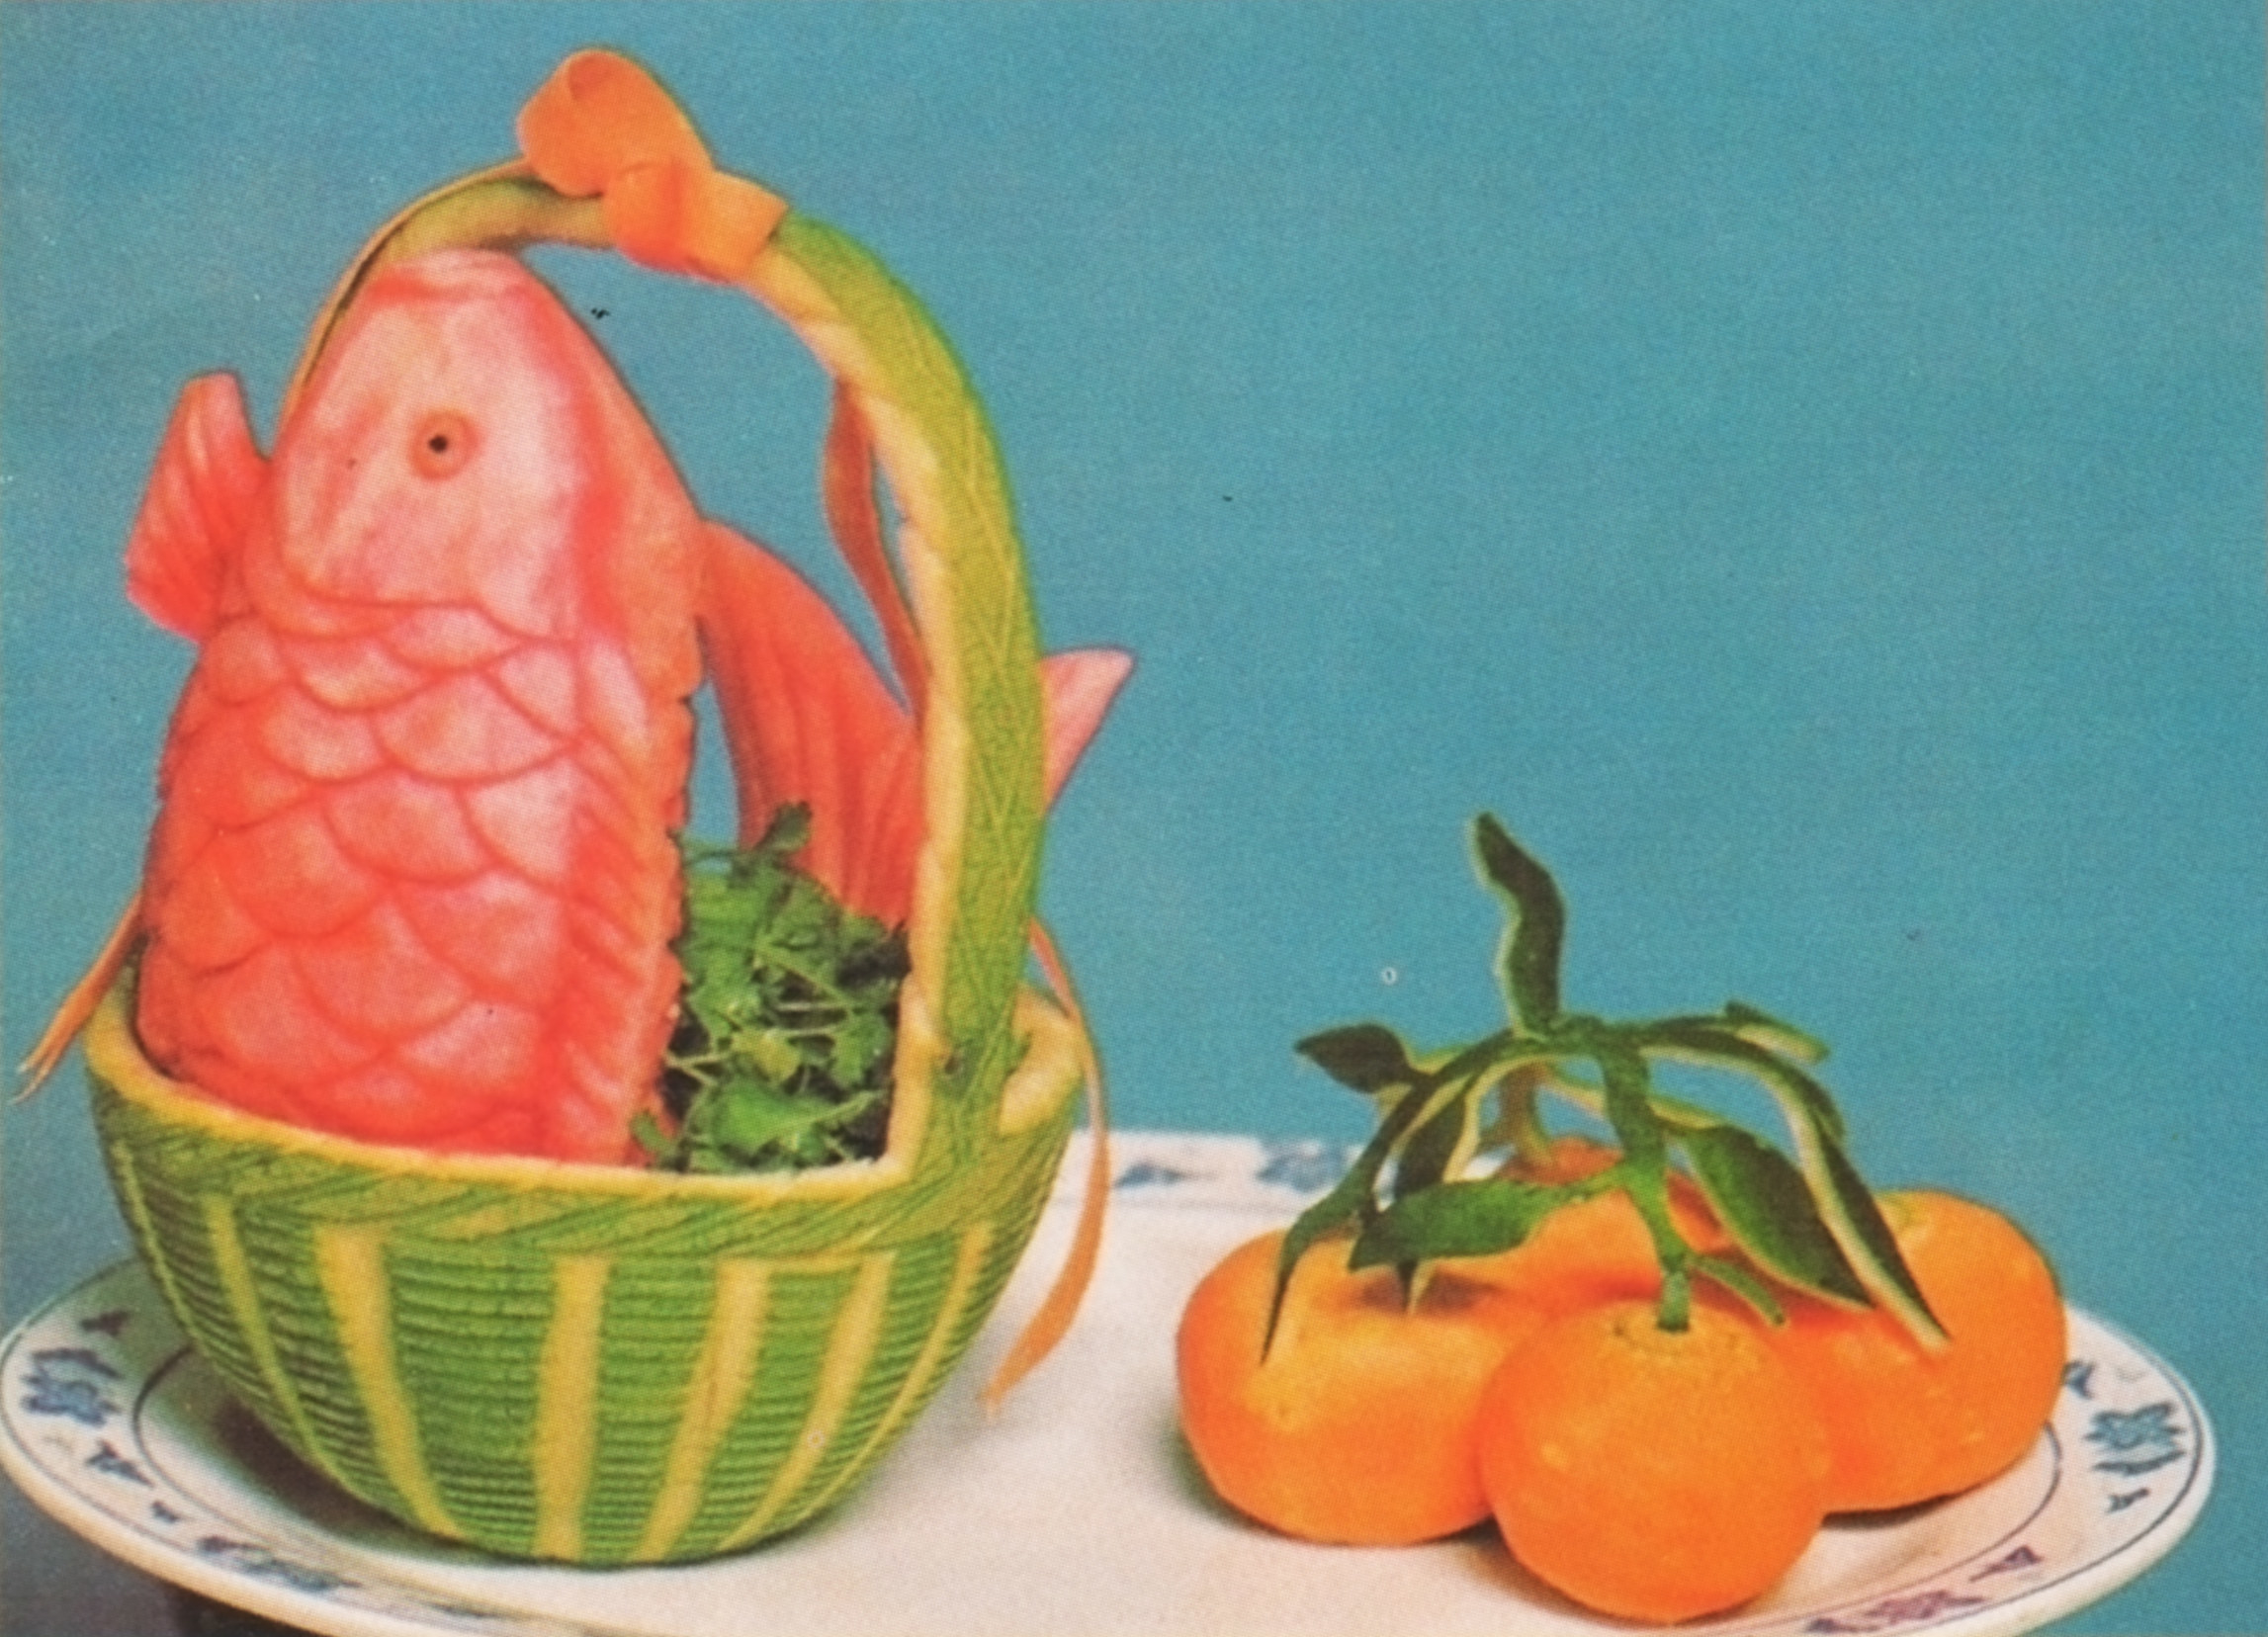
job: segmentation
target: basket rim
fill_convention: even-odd
[[[527,1190],[539,1188],[658,1201],[731,1199],[752,1204],[856,1200],[912,1182],[918,1170],[909,1148],[894,1141],[881,1156],[790,1170],[704,1174],[517,1155],[456,1153],[369,1142],[261,1115],[223,1103],[159,1069],[142,1050],[131,1021],[135,968],[131,962],[102,997],[87,1023],[82,1042],[87,1072],[99,1085],[160,1122],[221,1143],[260,1148],[373,1174]],[[1038,1126],[1063,1107],[1083,1078],[1075,1024],[1053,999],[1027,982],[1018,993],[1012,1026],[1023,1050],[1001,1094],[994,1133],[1006,1142]]]

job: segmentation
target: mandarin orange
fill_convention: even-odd
[[[1391,1268],[1349,1271],[1350,1241],[1332,1238],[1310,1249],[1293,1270],[1272,1341],[1263,1350],[1283,1233],[1270,1233],[1236,1249],[1199,1282],[1185,1307],[1177,1337],[1181,1422],[1198,1465],[1221,1498],[1262,1523],[1299,1538],[1352,1544],[1406,1544],[1454,1533],[1485,1520],[1490,1512],[1474,1460],[1474,1427],[1483,1389],[1509,1348],[1543,1319],[1509,1293],[1443,1264],[1432,1272],[1416,1305],[1408,1307]]]
[[[1851,1311],[1797,1295],[1788,1298],[1788,1322],[1770,1335],[1778,1351],[1811,1387],[1827,1420],[1833,1458],[1830,1510],[1885,1509],[1907,1506],[1965,1490],[2009,1467],[2032,1446],[2059,1392],[2066,1347],[2065,1315],[2052,1270],[2041,1251],[2012,1221],[1983,1205],[1939,1191],[1883,1193],[1881,1206],[1906,1262],[1951,1340],[1941,1351],[1928,1351],[1885,1312]]]
[[[1549,1320],[1508,1353],[1482,1399],[1477,1446],[1483,1485],[1511,1551],[1530,1572],[1579,1603],[1620,1618],[1670,1623],[1730,1608],[1770,1589],[1803,1553],[1825,1515],[1828,1451],[1825,1429],[1804,1386],[1742,1314],[1709,1299],[1697,1303],[1685,1331],[1664,1332],[1649,1301],[1613,1302]]]

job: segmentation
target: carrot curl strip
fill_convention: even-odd
[[[599,197],[614,245],[630,259],[659,271],[733,282],[754,262],[787,211],[786,201],[751,182],[716,169],[697,131],[670,96],[643,67],[612,51],[586,50],[570,55],[523,108],[516,127],[523,153],[538,178],[567,198]]]

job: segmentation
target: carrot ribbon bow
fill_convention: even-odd
[[[786,202],[752,182],[716,169],[698,133],[667,92],[639,66],[616,53],[590,49],[570,56],[524,107],[516,126],[523,153],[537,177],[566,198],[600,198],[610,237],[624,256],[659,271],[731,282],[751,263],[787,212]]]
[[[823,458],[823,495],[829,528],[876,616],[903,699],[895,698],[827,602],[778,558],[719,525],[706,538],[701,634],[735,771],[742,842],[760,836],[778,806],[798,802],[810,812],[813,831],[799,862],[850,908],[896,925],[909,915],[921,834],[919,724],[926,682],[920,640],[880,522],[872,434],[851,393],[838,383]],[[625,256],[659,270],[735,282],[751,266],[788,211],[784,202],[755,184],[716,170],[697,132],[667,92],[632,61],[593,49],[570,56],[526,106],[517,125],[524,154],[538,178],[568,198],[599,197],[610,236]],[[1030,941],[1051,988],[1072,1015],[1084,1053],[1091,1141],[1084,1202],[1064,1268],[983,1392],[995,1411],[1013,1384],[1049,1353],[1068,1328],[1097,1261],[1109,1171],[1103,1078],[1070,975],[1044,925],[1033,921]],[[1042,660],[1045,800],[1052,802],[1132,667],[1127,653],[1086,648]]]

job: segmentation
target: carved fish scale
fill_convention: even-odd
[[[165,751],[147,880],[139,1024],[148,1047],[185,1078],[245,1109],[347,1135],[436,1149],[621,1160],[627,1109],[652,1090],[680,975],[667,947],[680,911],[677,852],[693,723],[683,701],[699,680],[691,561],[701,524],[661,449],[593,345],[536,279],[506,255],[463,250],[394,265],[375,278],[281,435],[273,466],[257,457],[232,383],[208,377],[186,391],[129,554],[133,591],[153,617],[203,643]]]

